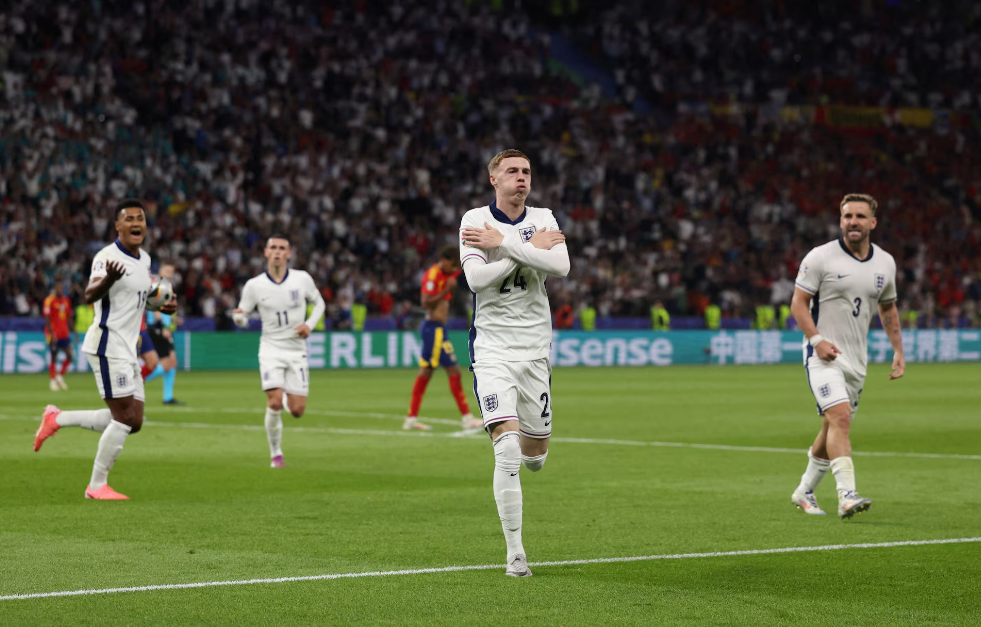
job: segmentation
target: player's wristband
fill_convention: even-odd
[[[826,340],[819,334],[816,334],[807,339],[809,343],[813,347],[815,347],[822,342]]]

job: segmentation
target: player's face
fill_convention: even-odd
[[[269,264],[274,266],[281,267],[287,263],[291,256],[291,248],[288,240],[277,238],[270,238],[265,249],[265,256]]]
[[[439,264],[441,271],[445,274],[451,274],[459,270],[459,262],[454,259],[440,259]]]
[[[138,247],[143,243],[146,233],[146,220],[144,210],[138,207],[128,207],[117,214],[117,220],[115,226],[122,244],[128,247]]]
[[[848,202],[842,207],[840,225],[843,236],[848,242],[854,244],[861,243],[869,237],[870,233],[876,226],[876,218],[872,215],[870,206],[863,202]]]
[[[175,269],[173,265],[166,264],[161,267],[159,273],[160,277],[168,280],[172,280],[174,275]]]
[[[490,177],[491,182],[501,195],[507,198],[513,198],[523,201],[531,192],[531,170],[529,160],[519,157],[509,157],[502,160],[497,169],[495,174]]]

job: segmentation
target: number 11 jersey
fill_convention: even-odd
[[[262,323],[262,329],[259,354],[270,353],[297,353],[306,354],[306,340],[297,335],[295,328],[306,321],[306,308],[308,302],[315,303],[321,298],[312,277],[306,271],[289,269],[281,282],[277,284],[267,272],[250,279],[243,288],[239,307],[247,314],[256,309],[259,311]]]
[[[842,360],[863,378],[867,370],[867,338],[872,318],[879,304],[887,304],[897,299],[896,282],[896,264],[894,258],[877,245],[871,244],[868,256],[860,260],[839,239],[813,249],[803,259],[796,281],[796,286],[812,295],[812,316],[822,337],[836,345],[843,353],[835,361]]]

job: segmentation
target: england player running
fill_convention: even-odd
[[[309,390],[309,373],[306,339],[325,312],[326,305],[311,276],[305,271],[292,269],[288,266],[292,251],[288,238],[276,235],[268,239],[264,254],[267,260],[267,271],[249,280],[243,288],[239,307],[233,311],[233,319],[239,327],[247,326],[249,313],[258,308],[263,323],[258,357],[262,388],[267,394],[265,424],[273,469],[286,467],[281,447],[282,429],[281,411],[285,407],[296,419],[303,415]],[[308,302],[314,305],[309,317],[304,320]],[[284,391],[289,397],[284,404]]]
[[[850,425],[857,411],[867,369],[867,335],[875,306],[895,353],[889,380],[901,378],[905,370],[895,279],[896,265],[892,256],[870,241],[870,233],[876,226],[876,201],[867,194],[848,194],[840,204],[842,238],[815,248],[804,258],[798,274],[791,310],[806,338],[804,342],[804,363],[809,383],[822,419],[822,427],[809,451],[807,468],[791,501],[808,514],[824,514],[812,493],[829,468],[837,483],[839,517],[845,519],[869,509],[871,501],[857,493],[849,435]]]
[[[145,209],[137,199],[122,200],[115,210],[117,239],[94,256],[88,287],[85,291],[85,302],[94,304],[94,321],[86,333],[82,347],[94,372],[98,389],[109,409],[82,411],[61,411],[51,404],[47,407],[35,437],[34,450],[38,451],[46,439],[54,435],[62,427],[81,427],[102,432],[90,482],[85,492],[85,498],[104,500],[125,500],[129,498],[109,488],[107,477],[128,436],[139,431],[143,422],[144,388],[137,356],[137,344],[150,284],[150,256],[140,248],[146,233]],[[173,302],[161,311],[173,314],[177,304]]]
[[[469,342],[475,392],[485,428],[492,439],[495,458],[493,489],[507,546],[506,575],[518,577],[531,576],[521,538],[523,501],[519,473],[522,464],[534,473],[542,468],[546,460],[553,416],[549,355],[552,334],[550,310],[545,284],[547,276],[566,277],[570,264],[565,238],[550,210],[525,206],[531,187],[531,161],[518,150],[501,151],[488,164],[490,182],[496,190],[496,198],[490,205],[468,211],[461,221],[461,263],[474,298],[474,313]]]
[[[456,248],[451,246],[443,250],[439,261],[428,269],[423,276],[421,291],[421,303],[427,312],[420,331],[424,343],[419,361],[420,368],[412,392],[409,411],[403,426],[406,430],[431,430],[432,427],[418,421],[418,415],[427,386],[436,368],[442,365],[446,370],[451,391],[460,411],[462,428],[466,430],[482,428],[482,421],[474,417],[470,412],[461,383],[461,375],[452,344],[447,340],[445,327],[449,313],[449,305],[460,269]]]

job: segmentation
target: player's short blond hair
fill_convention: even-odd
[[[528,161],[530,166],[531,162],[530,159],[523,153],[516,149],[507,149],[500,152],[492,158],[487,167],[490,174],[494,174],[494,173],[502,161],[507,158],[514,157],[522,158]]]
[[[873,217],[875,216],[877,208],[877,201],[871,195],[858,193],[854,193],[845,195],[840,204],[840,209],[843,209],[844,205],[849,202],[862,202],[868,204]]]

